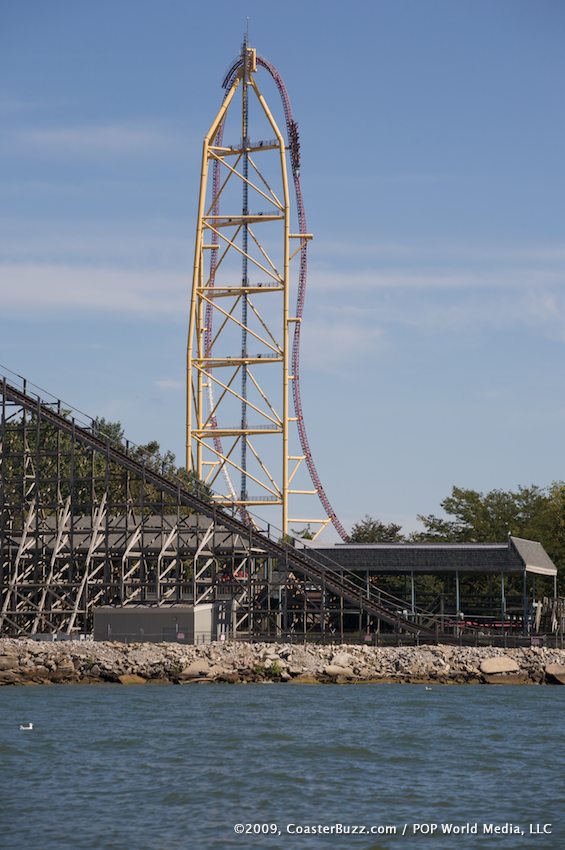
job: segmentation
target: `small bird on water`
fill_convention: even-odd
[[[19,729],[24,731],[28,731],[33,730],[33,723],[30,722],[26,724],[20,724]]]

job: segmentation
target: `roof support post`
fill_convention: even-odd
[[[339,612],[340,634],[340,643],[343,644],[344,642],[344,601],[343,597],[340,597],[339,602]],[[343,569],[340,569],[340,576],[343,581]]]
[[[524,569],[523,576],[523,612],[522,616],[523,620],[522,627],[522,631],[525,636],[528,632],[528,601],[527,578],[527,571],[528,570]]]

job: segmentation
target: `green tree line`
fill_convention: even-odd
[[[565,579],[565,482],[557,481],[546,487],[521,486],[514,490],[505,491],[497,489],[484,493],[471,489],[454,486],[450,495],[440,503],[446,516],[418,515],[418,519],[423,527],[421,531],[403,534],[401,526],[394,523],[387,524],[367,515],[352,527],[350,541],[359,543],[436,542],[487,543],[505,541],[509,534],[540,542],[558,568],[561,580]]]

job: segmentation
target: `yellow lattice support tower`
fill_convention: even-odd
[[[291,525],[312,526],[315,535],[331,520],[327,518],[289,516],[289,496],[315,496],[318,510],[321,487],[300,480],[307,455],[290,442],[290,430],[299,417],[292,415],[289,389],[294,378],[289,330],[302,319],[289,313],[291,260],[304,252],[310,233],[292,233],[289,185],[288,149],[281,131],[256,81],[257,59],[255,51],[244,42],[241,55],[227,78],[225,98],[203,142],[187,352],[186,465],[215,491],[220,504],[237,506],[243,515],[259,506],[277,506],[277,525],[287,534]]]

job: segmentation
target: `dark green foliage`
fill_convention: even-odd
[[[401,526],[394,523],[386,524],[367,515],[363,519],[363,520],[353,526],[350,537],[350,542],[355,543],[392,543],[401,542],[405,539],[401,533]]]
[[[551,501],[550,488],[544,489],[533,485],[529,487],[519,487],[516,492],[511,491],[493,490],[484,494],[477,491],[453,486],[451,495],[441,502],[441,507],[450,518],[444,519],[431,515],[418,517],[424,526],[424,531],[413,536],[414,540],[473,542],[500,542],[510,534],[515,536],[537,539],[540,518],[547,510]]]
[[[418,517],[424,526],[424,531],[410,536],[413,541],[480,542],[502,542],[509,535],[539,541],[544,547],[562,574],[565,569],[565,482],[558,481],[545,488],[536,486],[520,487],[515,491],[492,490],[485,494],[472,490],[454,487],[451,494],[440,505],[449,517],[445,519],[431,515]]]
[[[309,523],[305,528],[301,529],[292,529],[292,534],[295,537],[306,540],[314,540],[314,536]]]
[[[112,422],[103,418],[96,417],[92,422],[92,432],[102,439],[108,439],[111,445],[116,447],[120,447],[124,440],[124,432],[121,423],[117,422]]]
[[[440,503],[446,517],[439,517],[433,514],[417,517],[425,528],[406,537],[401,534],[401,527],[393,523],[387,525],[368,516],[353,526],[350,541],[359,543],[400,542],[404,540],[412,542],[447,542],[480,543],[503,542],[510,535],[537,541],[541,543],[558,568],[561,578],[565,573],[565,482],[557,481],[545,488],[534,485],[518,487],[516,491],[492,490],[486,493],[454,486],[450,495]]]

